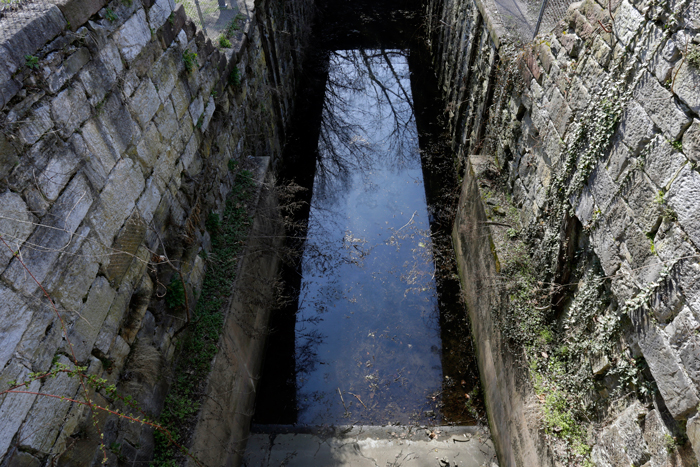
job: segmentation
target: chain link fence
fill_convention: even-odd
[[[564,18],[569,7],[575,1],[571,0],[542,0],[537,22],[533,36],[533,40],[538,33],[550,33],[560,20]]]

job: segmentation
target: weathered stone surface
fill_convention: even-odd
[[[149,222],[153,219],[153,215],[161,200],[161,193],[153,178],[149,178],[146,182],[146,186],[137,203],[137,207],[141,215],[145,222]]]
[[[4,396],[0,396],[0,420],[3,420],[3,428],[0,432],[0,456],[4,456],[11,444],[12,440],[20,427],[29,411],[37,398],[35,394],[8,394]],[[0,386],[7,389],[10,381],[22,382],[28,380],[30,370],[14,362],[10,362],[0,373]],[[41,385],[41,381],[35,380],[25,390],[29,392],[37,392]]]
[[[688,439],[692,446],[694,452],[697,459],[700,459],[700,414],[695,414],[692,418],[688,419],[686,427],[686,431]]]
[[[599,209],[605,210],[615,194],[617,193],[618,188],[611,179],[603,163],[600,163],[592,173],[589,180],[589,185],[593,196]]]
[[[0,194],[0,233],[4,241],[15,251],[21,251],[21,246],[34,229],[36,220],[27,208],[26,204],[18,194],[7,191],[7,192]],[[0,270],[3,270],[9,263],[13,256],[12,252],[2,243],[0,250]]]
[[[61,137],[67,138],[86,120],[90,117],[90,108],[82,86],[77,83],[61,92],[51,103],[51,107],[53,119],[57,122],[57,129]]]
[[[640,339],[639,344],[651,372],[668,409],[675,418],[681,418],[694,411],[699,401],[694,384],[686,375],[680,366],[678,360],[664,336],[643,310],[639,309],[630,314],[636,332]]]
[[[62,62],[59,68],[51,74],[47,81],[50,92],[54,93],[61,89],[65,83],[81,70],[84,65],[89,61],[90,57],[89,51],[85,46],[69,56],[66,60]]]
[[[645,233],[655,231],[659,224],[663,213],[660,198],[662,196],[646,175],[641,171],[638,170],[632,173],[624,190],[623,195],[627,201],[629,206],[634,213],[634,220]]]
[[[664,190],[668,188],[687,160],[682,154],[675,150],[665,138],[659,136],[654,139],[648,148],[644,168],[645,172],[656,185],[658,187]]]
[[[144,128],[157,112],[161,104],[157,91],[150,79],[144,79],[141,84],[132,97],[130,101],[130,106],[136,117],[143,128]]]
[[[210,97],[205,110],[203,114],[203,120],[201,125],[201,129],[203,132],[207,130],[212,117],[216,109],[216,105],[213,98]]]
[[[618,130],[623,142],[629,147],[633,156],[638,154],[645,145],[650,142],[654,134],[654,124],[644,109],[636,100],[632,99],[628,103],[621,118]]]
[[[89,19],[93,15],[99,11],[105,4],[105,0],[54,0],[56,4],[60,9],[69,25],[71,30],[75,31]]]
[[[98,107],[107,94],[114,86],[117,82],[117,75],[123,71],[123,67],[117,46],[112,41],[108,41],[100,52],[96,60],[91,61],[79,74],[79,78],[85,88],[87,93],[90,97],[90,103],[94,106]]]
[[[157,88],[161,101],[164,102],[176,86],[182,87],[184,83],[179,79],[179,74],[184,71],[184,63],[182,59],[182,53],[178,47],[169,47],[154,65],[148,74],[149,77]],[[167,3],[170,0],[160,0]],[[189,98],[187,104],[189,106]]]
[[[189,91],[182,81],[178,80],[172,90],[171,98],[178,120],[182,118],[188,110],[190,103],[191,99]]]
[[[120,156],[112,145],[107,135],[103,134],[103,129],[98,125],[98,121],[94,118],[87,121],[81,129],[82,140],[85,144],[86,153],[83,158],[89,162],[95,177],[91,178],[97,181],[102,180],[98,187],[101,188],[108,175],[115,165]]]
[[[625,46],[629,45],[632,39],[637,33],[644,21],[644,16],[626,0],[623,0],[616,13],[615,20],[613,23],[613,31],[616,36]]]
[[[700,70],[694,68],[685,60],[678,71],[678,73],[675,77],[674,85],[673,89],[676,95],[693,111],[697,114],[700,113]]]
[[[636,168],[636,158],[631,157],[629,149],[621,140],[618,136],[617,138],[614,138],[607,164],[607,169],[611,178],[616,181],[623,179],[625,174],[630,170]]]
[[[696,162],[700,161],[700,120],[694,119],[690,127],[686,131],[683,136],[682,144],[683,152],[689,159]]]
[[[78,168],[78,159],[76,155],[66,148],[66,150],[60,154],[51,158],[45,168],[38,176],[36,180],[37,185],[44,197],[50,201],[55,201],[61,192]]]
[[[139,127],[131,116],[125,104],[121,101],[121,97],[116,93],[112,93],[105,102],[103,109],[98,116],[98,121],[100,125],[100,129],[105,141],[112,150],[112,153],[116,155],[117,159],[126,152],[127,149],[140,138],[141,132]]]
[[[158,30],[166,21],[175,7],[173,0],[156,0],[148,12],[148,18],[149,26],[154,30]]]
[[[97,205],[88,217],[96,234],[104,244],[111,245],[115,235],[133,209],[136,201],[144,188],[144,180],[139,169],[131,159],[126,158],[119,161],[110,175],[109,179],[100,195]]]
[[[83,362],[87,360],[90,354],[103,322],[109,311],[116,294],[115,290],[110,286],[106,278],[102,277],[97,277],[91,288],[85,303],[79,312],[79,317],[68,334],[69,339],[73,346],[73,350],[79,362]]]
[[[41,224],[28,239],[32,246],[23,248],[22,257],[25,264],[39,283],[44,280],[62,250],[74,240],[73,236],[92,204],[93,198],[84,176],[77,174],[72,180],[46,216],[42,220]],[[16,288],[29,295],[39,287],[16,258],[4,273],[5,278]]]
[[[20,126],[19,131],[20,140],[25,144],[31,145],[35,143],[49,130],[54,127],[51,117],[50,107],[48,103],[42,103],[32,110],[30,114],[27,122]]]
[[[204,104],[202,96],[198,95],[192,102],[189,106],[189,111],[193,122],[198,122],[204,111]]]
[[[146,176],[149,176],[156,162],[158,154],[162,151],[161,136],[155,123],[149,123],[145,130],[144,130],[142,138],[137,145],[136,152],[136,156],[142,167],[143,171]]]
[[[71,403],[67,401],[57,404],[53,398],[42,397],[37,399],[31,410],[23,427],[26,432],[21,438],[20,442],[22,447],[38,451],[43,454],[49,453],[60,431],[67,413],[71,407]],[[80,379],[61,372],[57,377],[45,379],[40,389],[42,393],[74,398],[80,386]],[[60,356],[58,362],[69,367],[74,366],[66,356]]]
[[[675,101],[672,94],[661,85],[654,76],[645,71],[634,91],[634,95],[637,101],[639,101],[646,110],[649,116],[656,125],[663,130],[668,138],[675,141],[689,125],[691,121]]]
[[[22,297],[8,288],[0,284],[0,339],[3,344],[0,348],[0,368],[3,368],[11,358],[24,333],[29,325],[34,312],[32,308],[30,308]]]
[[[19,28],[0,28],[0,42],[11,57],[15,67],[25,63],[25,55],[32,55],[65,29],[66,22],[60,11],[55,5],[47,3],[38,3],[31,6],[9,14],[5,21],[12,21]]]
[[[132,62],[139,54],[143,48],[151,40],[151,33],[146,18],[145,12],[140,8],[130,19],[126,21],[114,35],[115,40],[120,49],[122,55],[127,62]]]
[[[166,141],[170,141],[176,134],[179,128],[177,117],[172,104],[170,100],[166,100],[164,105],[154,120],[162,137]]]
[[[98,244],[96,238],[90,234],[91,229],[85,225],[76,233],[83,241],[74,253],[69,250],[70,257],[65,258],[66,265],[61,268],[61,274],[57,276],[54,284],[48,284],[52,297],[62,305],[67,311],[75,312],[79,310],[88,291],[98,272],[100,263],[104,262],[107,251],[105,247]]]
[[[153,179],[162,193],[169,188],[168,185],[175,171],[175,164],[178,158],[178,154],[170,147],[169,147],[163,151],[157,161],[153,173]]]
[[[700,174],[690,168],[688,163],[682,168],[680,173],[672,184],[666,197],[669,205],[678,215],[678,221],[683,229],[693,242],[696,248],[700,248],[700,206],[697,202],[700,197]]]

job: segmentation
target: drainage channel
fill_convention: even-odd
[[[434,78],[426,55],[420,46],[417,10],[396,10],[385,4],[383,9],[355,11],[359,23],[334,27],[332,7],[315,36],[323,45],[312,64],[306,93],[299,95],[302,102],[281,177],[291,205],[302,205],[290,218],[288,245],[300,253],[285,272],[287,304],[273,312],[264,366],[256,401],[256,411],[244,466],[301,465],[452,465],[472,466],[489,465],[496,460],[484,418],[476,366],[464,307],[459,302],[459,291],[449,235],[457,183],[449,153],[440,143]]]

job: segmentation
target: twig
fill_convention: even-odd
[[[341,390],[340,391],[339,386],[337,389],[340,396],[340,398],[346,414],[349,413],[344,401]]]
[[[358,400],[363,406],[366,410],[369,410],[365,404],[364,404],[359,395],[355,394],[351,392],[349,392],[347,393],[353,396],[358,399]]]
[[[417,212],[418,211],[414,211],[414,212],[409,221],[403,226],[396,231],[397,232],[398,232],[410,224],[412,221]]]

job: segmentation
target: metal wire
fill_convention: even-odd
[[[533,37],[534,38],[540,32],[550,33],[559,22],[560,20],[564,18],[569,7],[575,1],[571,0],[542,0],[538,20]]]

